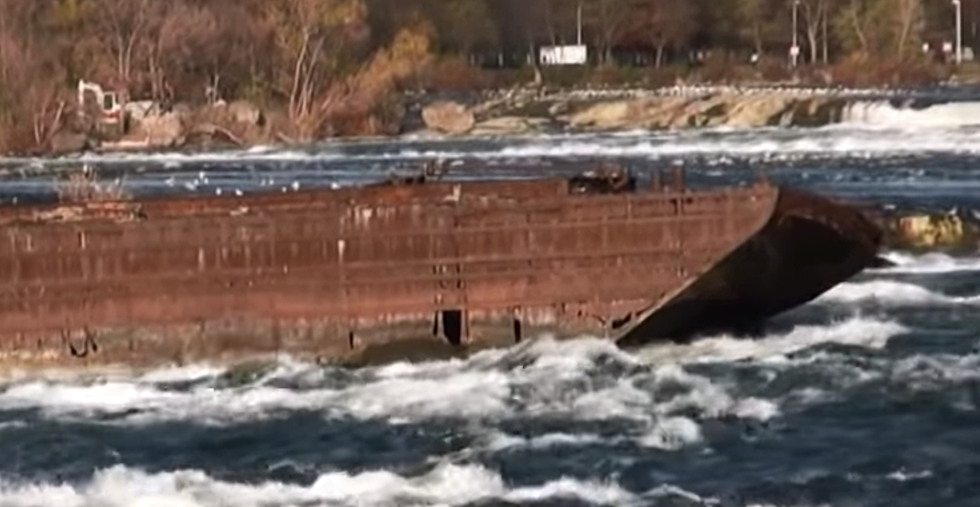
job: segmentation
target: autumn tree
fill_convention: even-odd
[[[319,127],[326,128],[329,134],[353,133],[347,129],[354,128],[354,133],[364,134],[368,133],[375,134],[381,130],[379,115],[384,115],[387,111],[380,111],[384,101],[400,82],[426,66],[430,59],[431,29],[423,23],[401,29],[390,45],[376,52],[369,61],[343,79],[335,81],[326,91],[318,104],[319,114],[323,122]],[[367,123],[352,126],[358,121]]]
[[[56,130],[65,113],[64,67],[54,46],[50,44],[52,5],[39,2],[23,2],[19,0],[0,0],[0,81],[0,146],[26,144],[35,147],[45,144]]]
[[[249,99],[262,104],[299,139],[376,130],[396,116],[398,90],[424,81],[408,79],[421,73],[430,54],[480,56],[483,63],[494,53],[500,65],[537,65],[537,52],[542,45],[575,43],[580,5],[584,40],[601,63],[608,63],[617,48],[642,53],[660,67],[690,52],[707,49],[727,60],[733,54],[788,50],[794,0],[0,0],[0,145],[29,148],[44,144],[68,117],[78,79],[93,81],[135,99],[151,98],[163,101],[198,103],[206,98]],[[904,65],[921,54],[921,42],[951,41],[954,36],[954,7],[946,0],[799,0],[800,27],[809,62],[842,60],[851,55],[870,57],[886,66]],[[965,27],[980,25],[980,0],[962,0]],[[861,58],[848,60],[858,74],[867,73]],[[977,44],[976,36],[968,28],[964,41],[968,48]],[[494,81],[474,72],[473,85]]]
[[[366,22],[371,32],[370,49],[377,50],[388,44],[402,28],[410,25],[421,17],[427,18],[435,23],[435,15],[444,0],[363,0],[367,13]]]
[[[268,39],[268,34],[251,8],[249,2],[240,0],[213,0],[204,4],[188,0],[171,0],[162,4],[158,12],[159,22],[151,23],[143,42],[146,65],[151,87],[151,94],[154,99],[171,98],[176,91],[186,99],[204,99],[206,90],[213,90],[214,98],[242,93],[254,78],[251,74],[255,51]]]
[[[279,55],[280,90],[288,99],[288,116],[299,137],[309,140],[315,136],[323,121],[318,103],[332,77],[343,70],[352,47],[365,40],[368,32],[365,22],[366,11],[363,3],[358,0],[268,0],[267,20],[275,29],[275,39]]]
[[[895,5],[892,35],[895,47],[895,53],[899,60],[904,60],[911,54],[916,54],[921,43],[920,36],[923,30],[923,22],[924,18],[922,0],[895,0]]]
[[[835,19],[835,30],[838,38],[846,49],[868,56],[904,58],[911,54],[910,50],[918,48],[921,43],[920,36],[922,29],[923,12],[921,0],[845,0]]]
[[[55,51],[67,78],[72,81],[85,77],[88,70],[95,62],[98,48],[88,29],[84,0],[55,0],[47,7],[47,23],[48,33],[57,35],[48,41],[52,51]]]
[[[739,0],[736,5],[735,15],[738,21],[738,33],[741,40],[759,54],[764,54],[775,46],[782,46],[788,49],[791,32],[785,28],[790,26],[788,3],[781,0]]]

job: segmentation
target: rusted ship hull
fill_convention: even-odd
[[[640,322],[618,341],[622,346],[642,345],[659,338],[680,341],[691,340],[699,335],[716,333],[757,334],[769,318],[810,301],[839,283],[876,264],[883,234],[880,229],[861,214],[820,197],[785,188],[780,191],[773,214],[763,227],[702,275],[683,287],[664,304],[653,309]]]
[[[702,332],[744,327],[809,300],[873,262],[881,234],[859,212],[812,195],[769,185],[701,191],[659,187],[630,192],[608,187],[599,194],[575,192],[566,179],[517,182],[427,183],[239,197],[162,199],[52,207],[12,207],[0,209],[0,277],[4,287],[0,310],[0,365],[7,367],[74,366],[114,363],[145,365],[203,360],[229,361],[270,353],[331,360],[376,355],[396,359],[445,347],[451,349],[504,345],[542,334],[564,337],[594,335],[633,345],[661,339],[684,339]]]

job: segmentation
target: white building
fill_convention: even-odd
[[[545,46],[540,49],[539,63],[543,65],[583,65],[587,63],[588,54],[586,45],[566,45],[564,46]]]

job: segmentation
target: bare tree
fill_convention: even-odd
[[[141,38],[145,35],[157,3],[150,0],[90,0],[88,14],[97,30],[96,35],[105,49],[112,57],[118,84],[127,88],[133,84],[133,74],[137,57],[136,53]]]
[[[829,13],[829,0],[801,0],[800,4],[802,8],[804,16],[804,27],[810,54],[810,62],[814,63],[818,61],[820,44],[822,33],[822,29]]]
[[[874,50],[870,31],[867,0],[845,0],[844,4],[835,17],[835,31],[838,38],[848,51],[864,54],[871,54]]]
[[[637,6],[634,18],[634,30],[644,34],[655,50],[655,64],[658,68],[662,66],[664,62],[665,53],[668,48],[681,46],[687,42],[696,30],[696,23],[695,12],[690,2],[683,0],[642,0]]]
[[[43,24],[45,12],[43,4],[16,0],[0,0],[0,22],[3,30],[0,34],[0,94],[0,127],[7,126],[20,127],[21,131],[0,135],[0,144],[9,143],[8,137],[14,137],[35,147],[45,144],[61,125],[66,105],[64,100],[65,90],[61,87],[64,77],[64,68],[59,62],[56,48],[48,42],[51,34],[47,33]]]
[[[896,54],[899,60],[904,59],[913,39],[918,42],[917,34],[922,31],[923,13],[923,9],[921,0],[895,0],[895,9],[897,36],[895,41],[896,45]]]
[[[612,49],[624,32],[628,29],[631,18],[634,12],[632,0],[593,0],[584,4],[583,16],[585,25],[593,34],[592,39],[603,63],[610,63],[612,59]]]
[[[343,55],[348,46],[367,35],[365,21],[366,10],[359,0],[269,0],[268,5],[268,20],[277,28],[275,38],[284,64],[291,70],[283,74],[288,100],[288,115],[301,138],[309,139],[315,135],[323,120],[318,113],[317,99],[325,90],[330,74],[338,70],[343,63]]]

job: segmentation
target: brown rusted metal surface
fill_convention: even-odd
[[[762,228],[773,215],[780,189],[766,184],[701,192],[684,190],[682,175],[675,173],[670,190],[659,187],[632,192],[591,195],[570,191],[569,180],[408,184],[237,197],[207,198],[191,197],[60,207],[0,207],[0,365],[15,366],[121,363],[139,364],[237,357],[270,352],[286,352],[305,357],[340,358],[375,344],[422,336],[454,342],[504,344],[544,331],[565,337],[584,333],[613,337],[627,331],[629,317],[649,313]]]

